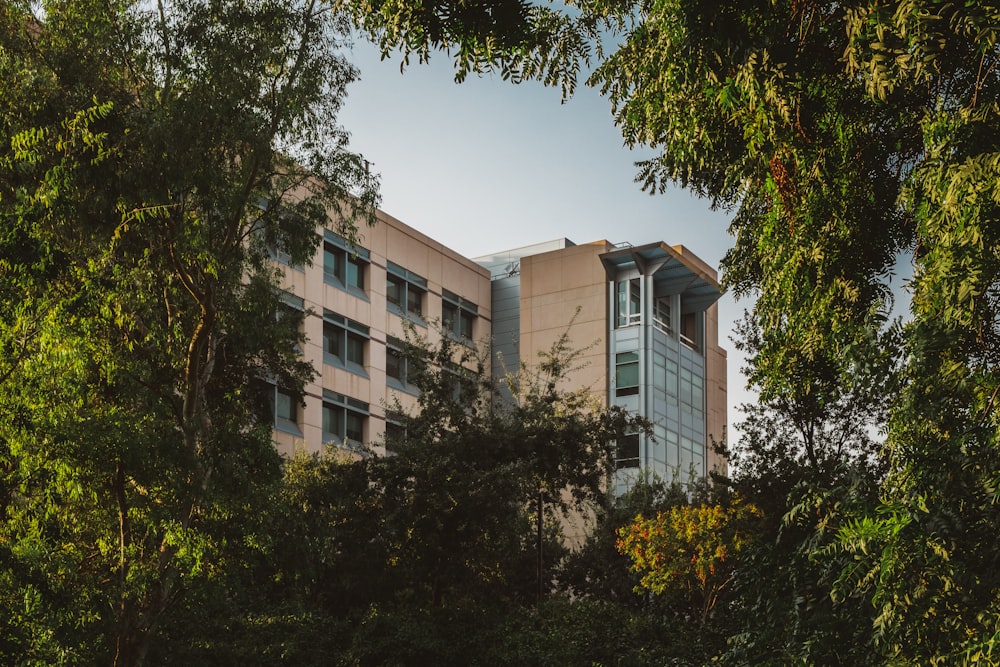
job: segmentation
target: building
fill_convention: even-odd
[[[301,451],[318,452],[327,444],[358,452],[364,443],[378,448],[387,427],[386,409],[397,397],[405,408],[414,402],[416,391],[407,381],[406,361],[398,354],[408,322],[431,341],[438,334],[431,322],[443,322],[452,327],[455,336],[475,341],[489,339],[491,328],[489,271],[379,210],[376,225],[360,229],[358,246],[353,245],[329,230],[322,230],[323,240],[311,267],[292,266],[278,253],[272,253],[282,270],[285,305],[306,311],[304,356],[317,371],[316,380],[305,387],[304,406],[279,387],[274,388],[275,441],[281,454],[288,455]]]
[[[651,471],[666,480],[702,476],[714,469],[724,471],[726,462],[713,451],[712,443],[725,438],[726,416],[726,352],[718,344],[717,300],[721,295],[714,270],[683,247],[656,243],[636,247],[602,241],[579,245],[564,239],[506,251],[476,259],[492,272],[493,341],[502,363],[514,368],[521,359],[530,361],[568,330],[572,345],[584,351],[584,367],[570,378],[574,386],[586,385],[609,405],[618,405],[649,420],[653,426],[653,438],[638,433],[619,443],[614,488],[617,493],[623,492],[642,471]]]
[[[378,448],[392,421],[385,408],[398,398],[405,408],[416,399],[398,348],[408,322],[432,341],[437,332],[429,323],[442,321],[455,337],[493,344],[493,368],[497,375],[532,360],[568,330],[573,347],[583,350],[584,367],[566,379],[568,389],[585,386],[608,405],[619,405],[653,423],[653,438],[637,433],[620,443],[614,489],[620,494],[643,469],[665,478],[701,476],[726,463],[712,451],[712,441],[724,439],[726,420],[726,353],[718,344],[717,301],[720,295],[715,271],[683,247],[656,243],[636,247],[599,241],[578,246],[566,239],[505,251],[473,260],[462,256],[381,211],[376,226],[363,229],[357,247],[327,229],[312,267],[293,267],[276,254],[284,275],[285,303],[306,310],[304,356],[319,371],[316,381],[306,387],[304,408],[280,387],[275,387],[275,439],[282,454],[319,451],[328,444],[359,452],[364,443]]]

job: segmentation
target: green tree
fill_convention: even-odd
[[[399,428],[386,436],[386,456],[371,454],[353,461],[333,455],[295,459],[286,469],[286,485],[273,507],[273,555],[261,561],[254,576],[271,609],[293,611],[303,617],[326,618],[349,629],[341,658],[349,664],[472,664],[479,652],[496,642],[501,627],[537,606],[536,502],[542,489],[546,595],[563,551],[558,534],[564,515],[605,503],[605,481],[614,439],[638,424],[622,410],[601,408],[586,392],[563,393],[557,389],[560,379],[573,368],[575,355],[567,350],[565,336],[541,358],[538,368],[523,368],[503,392],[483,365],[478,352],[444,334],[433,345],[411,332],[405,347],[410,380],[420,391],[411,411],[392,405]]]
[[[842,382],[793,401],[782,395],[742,407],[741,440],[725,451],[734,472],[720,481],[763,512],[754,540],[742,550],[733,587],[733,606],[738,609],[722,661],[734,664],[795,664],[836,665],[870,661],[872,652],[870,630],[874,615],[870,596],[832,600],[830,592],[849,558],[830,554],[840,528],[857,516],[875,508],[887,465],[882,453],[888,410],[898,385],[900,329],[895,325],[874,332],[866,344],[854,346],[838,361]],[[750,315],[740,324],[737,346],[747,354],[750,376],[761,341],[760,330]]]
[[[668,2],[584,5],[584,10],[628,24],[621,46],[599,65],[592,80],[609,96],[627,143],[653,145],[661,154],[641,166],[640,179],[653,191],[675,181],[735,211],[732,228],[737,244],[725,261],[726,281],[739,294],[753,294],[761,341],[752,378],[766,402],[777,397],[804,406],[811,396],[833,396],[846,379],[840,360],[877,333],[888,304],[887,279],[898,253],[910,253],[914,269],[911,323],[907,326],[904,380],[889,413],[888,461],[881,508],[842,530],[843,545],[858,563],[845,570],[842,591],[873,596],[878,611],[875,640],[890,659],[917,662],[985,659],[995,651],[997,597],[1000,592],[992,534],[997,518],[996,358],[998,159],[1000,121],[997,28],[1000,9],[993,3],[918,2]]]
[[[624,494],[605,507],[598,510],[594,527],[581,547],[568,555],[559,568],[558,579],[560,588],[576,599],[582,598],[619,605],[627,609],[641,610],[647,608],[652,598],[637,594],[635,590],[639,585],[639,576],[631,570],[628,560],[617,548],[618,529],[632,521],[637,514],[649,515],[688,503],[688,491],[676,480],[669,484],[658,478],[643,476]],[[694,499],[708,500],[708,489],[695,488],[690,490]]]
[[[6,609],[0,648],[8,662],[141,664],[168,614],[194,585],[220,577],[230,550],[253,541],[238,528],[280,472],[271,441],[266,379],[298,390],[311,371],[294,350],[301,337],[294,312],[275,318],[281,304],[267,249],[278,245],[297,262],[308,261],[316,244],[315,228],[333,213],[347,235],[371,211],[376,195],[360,160],[345,151],[346,135],[335,126],[335,113],[355,72],[337,52],[345,24],[317,3],[252,2],[100,3],[68,1],[33,4],[10,0],[0,4],[0,177],[0,300],[0,512],[0,596]]]
[[[521,600],[538,580],[538,511],[542,511],[543,549],[558,554],[558,540],[546,538],[547,530],[558,528],[565,517],[604,502],[604,489],[613,441],[638,422],[618,408],[601,408],[586,390],[565,392],[558,389],[559,382],[572,370],[578,354],[570,350],[565,334],[540,358],[537,368],[524,367],[506,383],[507,392],[501,392],[475,351],[444,336],[433,347],[415,338],[408,346],[413,380],[421,392],[414,412],[402,415],[401,429],[385,443],[394,455],[372,461],[372,479],[385,498],[386,535],[394,536],[391,550],[401,565],[413,568],[407,580],[425,588],[424,602],[438,606],[448,590],[460,595],[477,590],[489,591],[489,595]]]
[[[995,2],[952,3],[935,0],[837,2],[734,0],[719,2],[581,0],[558,18],[573,25],[549,39],[510,49],[510,65],[484,57],[478,64],[532,74],[529,63],[559,52],[602,56],[589,82],[608,96],[627,145],[648,145],[660,153],[640,166],[639,179],[650,192],[676,182],[732,211],[735,246],[725,260],[725,282],[739,295],[752,295],[760,342],[751,378],[765,402],[780,400],[813,413],[851,382],[841,361],[879,336],[889,304],[888,279],[899,256],[908,256],[913,264],[911,322],[905,330],[907,367],[890,413],[885,505],[843,532],[844,546],[860,564],[844,572],[843,591],[873,596],[880,611],[876,636],[885,654],[904,661],[974,660],[995,653],[999,585],[992,534],[997,521],[997,422],[998,207],[1000,203],[1000,51],[996,45],[1000,10]],[[402,45],[415,24],[388,4],[393,29],[381,32],[383,48]],[[582,61],[559,60],[557,79],[573,83]],[[424,49],[463,43],[462,35],[417,40]]]
[[[754,531],[754,519],[760,517],[760,511],[752,505],[745,504],[733,497],[727,504],[680,505],[658,513],[655,518],[646,519],[640,514],[619,530],[617,548],[631,560],[633,570],[641,574],[640,587],[658,595],[670,592],[686,597],[690,603],[689,612],[704,627],[723,593],[730,588],[736,575],[737,556],[751,538]]]

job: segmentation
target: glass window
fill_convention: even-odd
[[[365,278],[366,268],[369,264],[370,254],[366,249],[353,245],[341,237],[325,229],[323,248],[323,261],[324,281],[342,289],[364,295],[366,281]]]
[[[700,350],[700,343],[698,336],[697,325],[702,313],[683,313],[680,319],[680,338],[683,343],[694,350]]]
[[[458,295],[447,290],[443,290],[442,297],[442,323],[444,330],[450,333],[457,338],[467,340],[473,340],[474,323],[478,316],[478,306],[470,301],[463,298]]]
[[[279,430],[292,433],[297,435],[301,435],[298,425],[299,401],[291,392],[277,387],[273,387],[273,397],[272,401],[273,423],[274,427]]]
[[[387,384],[397,389],[401,389],[413,393],[416,389],[410,383],[410,364],[403,352],[404,348],[404,343],[396,338],[388,337],[386,347],[386,366]]]
[[[696,412],[701,412],[704,408],[703,378],[697,374],[692,374],[692,406]]]
[[[636,433],[623,436],[617,443],[616,469],[628,468],[640,468],[640,435]]]
[[[619,396],[638,394],[639,380],[639,370],[638,355],[635,351],[616,354],[616,395]]]
[[[422,317],[423,313],[423,301],[424,291],[412,285],[407,284],[406,295],[406,309],[407,313],[418,318]]]
[[[665,359],[666,379],[665,389],[667,394],[671,396],[677,396],[678,388],[678,374],[676,361],[669,359]]]
[[[427,280],[391,262],[387,262],[386,296],[389,308],[399,314],[420,321],[423,316],[423,303],[427,288]]]
[[[323,439],[325,443],[333,443],[353,449],[359,449],[364,441],[364,430],[368,415],[368,404],[324,389],[323,394],[322,421]]]
[[[294,422],[297,417],[297,406],[294,397],[290,394],[280,389],[275,389],[275,415],[277,419],[282,419]]]
[[[670,296],[656,298],[655,309],[654,322],[659,329],[667,333],[671,333],[671,313]]]
[[[619,281],[617,285],[616,316],[617,328],[641,324],[641,300],[640,279],[636,278],[628,280]]]
[[[404,302],[405,284],[405,280],[388,274],[386,286],[386,296],[389,303],[402,308]]]
[[[654,354],[653,361],[653,385],[658,389],[666,391],[666,362],[665,357],[661,354]]]
[[[337,314],[331,311],[324,310],[323,340],[324,363],[340,367],[358,374],[366,376],[365,368],[366,356],[365,350],[369,339],[369,328],[355,321]]]

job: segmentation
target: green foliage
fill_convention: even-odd
[[[501,0],[485,3],[444,0],[415,3],[404,0],[335,0],[333,6],[350,14],[355,25],[380,46],[384,59],[397,49],[402,55],[401,69],[409,64],[411,56],[415,55],[420,63],[427,62],[435,50],[443,51],[453,58],[457,81],[463,81],[468,74],[498,73],[503,79],[518,82],[527,79],[537,79],[550,86],[560,86],[564,99],[574,92],[580,63],[588,60],[594,48],[592,40],[597,33],[595,26],[575,20],[572,12],[524,0]]]
[[[646,519],[640,514],[618,530],[619,540],[616,545],[619,551],[629,557],[632,569],[642,575],[637,590],[645,589],[657,595],[675,592],[694,601],[690,610],[703,627],[723,594],[735,580],[737,558],[755,532],[755,519],[760,518],[760,510],[753,506],[744,504],[736,497],[725,504],[680,505],[657,513],[655,518]]]
[[[558,573],[559,586],[572,597],[606,602],[638,610],[647,608],[654,599],[649,596],[637,594],[636,589],[639,585],[639,576],[631,571],[627,558],[617,550],[618,529],[632,521],[637,514],[649,515],[689,503],[689,494],[677,481],[667,484],[658,478],[640,477],[626,493],[596,513],[595,523],[583,545],[568,555]],[[708,493],[696,488],[691,490],[691,497],[698,500],[709,497]]]
[[[997,46],[998,7],[993,3],[950,3],[915,0],[885,3],[748,2],[692,3],[668,1],[634,4],[585,3],[582,11],[615,16],[626,26],[620,47],[602,62],[590,80],[609,96],[627,143],[652,145],[661,154],[641,166],[640,179],[651,191],[675,181],[734,211],[735,246],[725,259],[726,281],[738,294],[755,295],[752,379],[767,406],[784,401],[785,429],[819,424],[845,406],[856,415],[856,399],[881,387],[891,392],[882,510],[861,501],[832,524],[843,526],[843,552],[824,552],[843,564],[841,588],[874,601],[879,612],[874,640],[888,660],[919,664],[993,659],[998,583],[991,531],[996,524],[997,440],[997,242],[1000,55]],[[887,280],[898,255],[912,253],[912,320],[902,332],[904,367],[888,385],[862,378],[860,394],[852,385],[851,360],[894,352],[896,333],[886,338]],[[822,496],[838,486],[835,461],[817,489]],[[804,439],[806,457],[821,462]]]
[[[274,318],[280,302],[265,245],[277,242],[298,262],[313,254],[317,228],[331,210],[343,214],[345,234],[369,214],[376,195],[359,159],[344,152],[346,135],[335,127],[335,112],[355,71],[337,54],[343,20],[309,2],[103,4],[69,0],[32,5],[13,1],[0,4],[0,74],[6,83],[0,98],[0,246],[0,513],[0,600],[16,613],[4,620],[4,662],[141,664],[173,608],[204,609],[184,598],[193,588],[219,586],[230,563],[245,546],[238,527],[248,524],[280,474],[261,378],[300,388],[311,371],[294,349],[301,340],[296,317]]]

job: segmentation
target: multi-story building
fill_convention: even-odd
[[[575,386],[586,385],[608,405],[618,405],[652,422],[653,438],[637,433],[618,443],[617,468],[613,487],[617,493],[623,492],[641,471],[648,471],[666,479],[700,477],[714,469],[725,470],[725,460],[714,452],[712,444],[725,438],[726,414],[726,352],[718,344],[717,300],[721,295],[714,270],[683,247],[656,243],[636,247],[599,241],[578,246],[565,239],[511,250],[476,259],[492,271],[493,342],[503,364],[514,368],[522,359],[530,362],[567,331],[574,347],[583,351],[583,367],[568,379]]]
[[[275,440],[280,452],[287,455],[300,451],[317,452],[328,444],[359,452],[363,443],[378,447],[393,416],[386,411],[397,399],[404,408],[414,403],[416,391],[407,380],[406,360],[399,354],[408,323],[431,341],[439,334],[434,322],[451,329],[455,336],[473,341],[489,339],[491,328],[489,271],[379,210],[376,225],[359,229],[359,244],[353,245],[329,230],[322,230],[323,240],[311,267],[292,266],[278,253],[273,254],[283,272],[284,303],[306,311],[304,356],[318,372],[315,381],[305,387],[304,406],[279,387],[275,387]]]
[[[607,405],[618,405],[651,421],[654,435],[634,434],[619,444],[614,490],[621,493],[643,469],[665,478],[701,476],[726,463],[712,451],[712,440],[722,440],[726,423],[726,353],[718,344],[717,300],[720,294],[715,271],[683,247],[657,243],[635,247],[600,241],[576,246],[566,239],[506,251],[472,261],[380,211],[375,226],[363,229],[356,247],[327,229],[312,267],[294,267],[281,260],[287,305],[306,310],[304,357],[318,370],[316,381],[306,386],[304,407],[279,387],[275,388],[275,439],[281,452],[318,451],[329,444],[360,452],[362,444],[378,447],[393,415],[386,409],[398,400],[405,409],[415,401],[416,391],[407,381],[406,360],[398,353],[408,324],[433,341],[439,330],[432,323],[444,323],[446,334],[493,347],[493,369],[498,374],[517,367],[521,360],[531,363],[565,332],[581,355],[581,368],[566,379],[567,388],[586,386]]]

